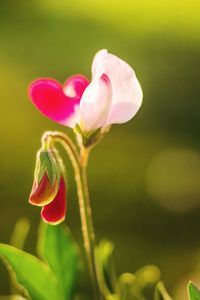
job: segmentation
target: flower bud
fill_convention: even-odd
[[[57,194],[52,202],[42,207],[41,216],[44,221],[53,225],[55,225],[61,222],[65,219],[66,209],[67,209],[66,204],[66,186],[65,181],[63,176],[61,176],[60,181],[58,192]]]
[[[58,191],[60,179],[60,173],[59,166],[57,163],[55,156],[55,151],[53,150],[47,150],[42,148],[38,153],[37,156],[35,173],[34,180],[31,192],[29,199],[29,203],[39,206],[43,206],[51,202],[55,197]]]

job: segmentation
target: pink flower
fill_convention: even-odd
[[[83,131],[90,131],[116,123],[124,123],[130,120],[136,114],[140,107],[142,102],[142,90],[136,76],[134,71],[127,63],[116,56],[109,53],[105,50],[100,50],[95,56],[92,63],[92,78],[91,82],[82,75],[76,75],[71,77],[65,82],[63,86],[55,80],[48,78],[42,78],[34,81],[29,88],[29,94],[32,101],[42,114],[63,125],[73,128],[78,124]]]

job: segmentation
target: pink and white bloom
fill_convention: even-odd
[[[78,124],[82,130],[86,132],[101,128],[105,128],[110,125],[116,123],[125,123],[134,117],[141,105],[143,96],[141,87],[138,81],[134,71],[126,62],[105,50],[100,50],[95,56],[92,63],[92,77],[91,81],[82,75],[75,75],[66,80],[63,86],[56,80],[48,78],[40,78],[31,83],[29,90],[30,97],[33,103],[39,110],[43,114],[53,120],[65,126],[73,128]]]

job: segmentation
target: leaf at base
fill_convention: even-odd
[[[188,285],[188,291],[189,299],[192,300],[200,300],[200,291],[198,287],[192,282],[190,281]]]
[[[41,258],[47,263],[58,280],[61,288],[65,295],[65,299],[71,299],[74,291],[74,287],[76,283],[81,264],[80,259],[80,253],[78,247],[73,238],[69,230],[63,223],[58,225],[54,226],[47,224],[42,223],[39,233],[38,249]]]
[[[62,294],[59,291],[57,282],[50,270],[45,264],[35,257],[23,251],[8,245],[4,244],[0,244],[0,254],[9,271],[18,285],[18,286],[23,292],[27,298],[31,298],[33,300],[63,300],[64,298]]]

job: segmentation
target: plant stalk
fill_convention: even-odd
[[[45,132],[42,138],[42,143],[48,143],[52,145],[55,142],[59,142],[63,146],[67,153],[70,159],[74,169],[78,195],[80,215],[82,227],[82,231],[84,243],[84,246],[86,254],[93,287],[95,298],[96,300],[100,300],[102,299],[98,283],[96,270],[95,259],[95,237],[93,224],[91,207],[89,197],[86,168],[87,170],[87,163],[89,154],[89,150],[85,147],[81,147],[80,155],[75,145],[71,139],[65,134],[57,131],[51,132]]]

